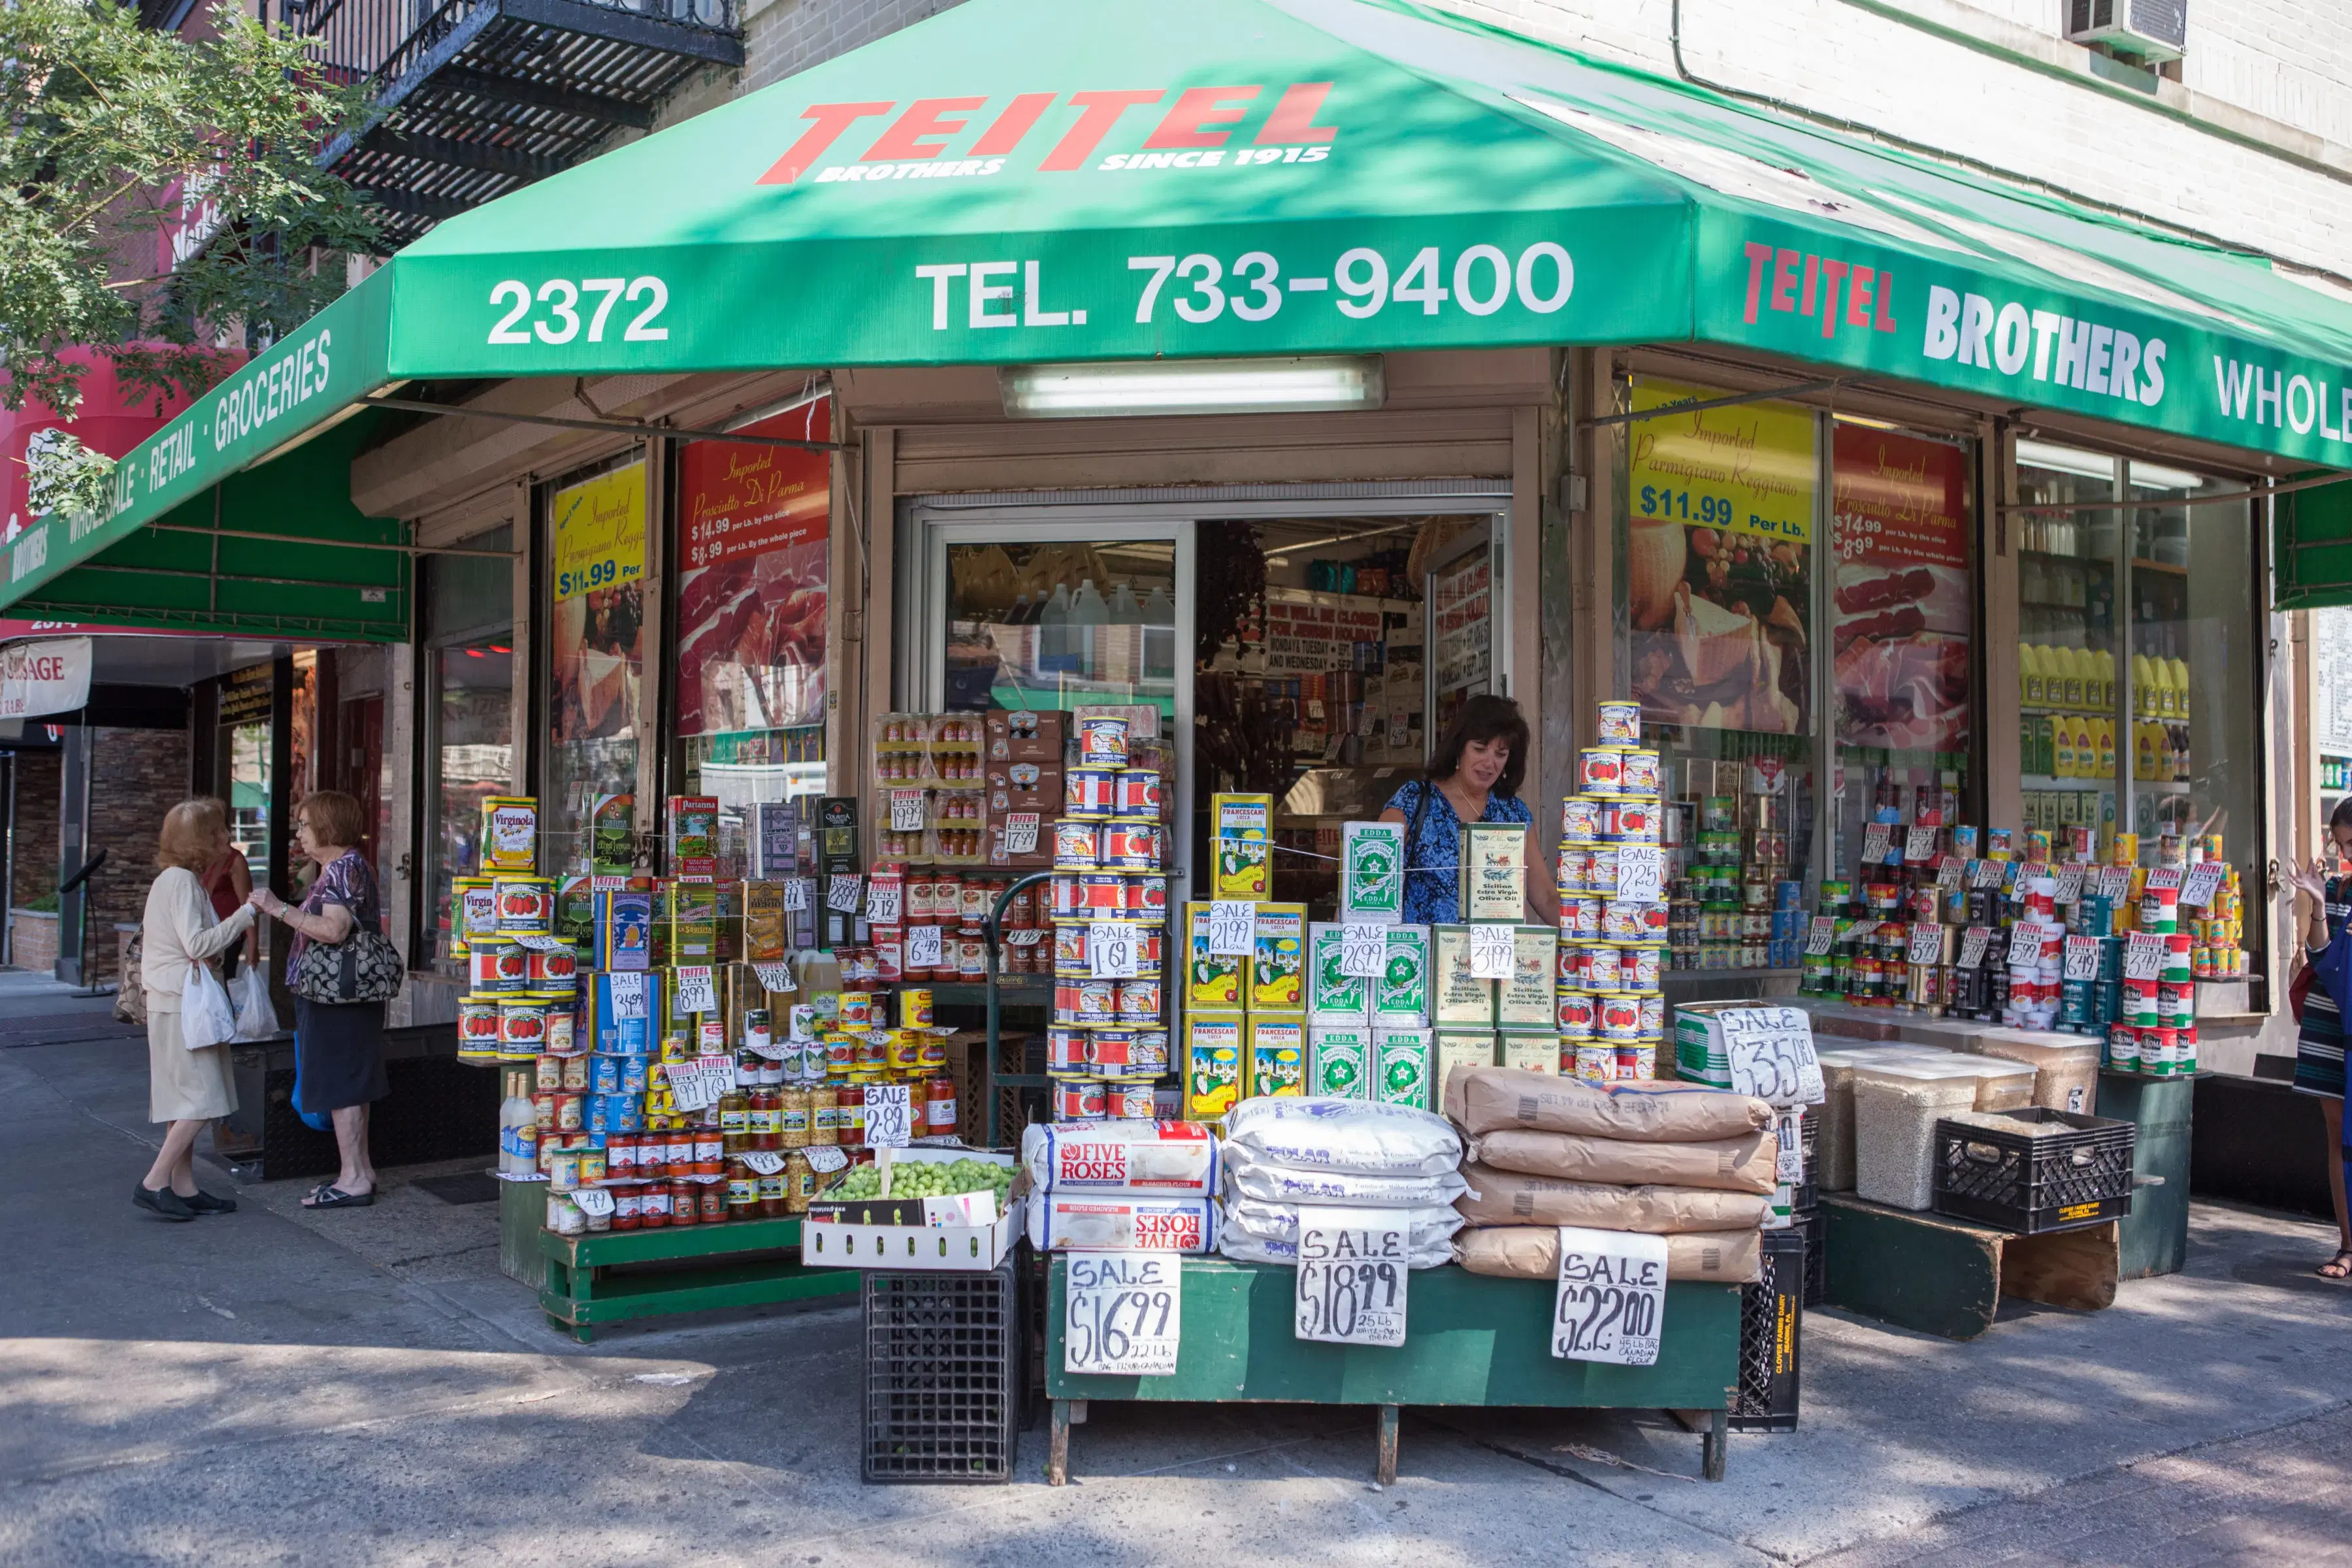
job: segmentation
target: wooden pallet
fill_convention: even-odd
[[[592,1342],[595,1328],[635,1318],[772,1304],[824,1295],[856,1293],[861,1278],[856,1270],[804,1268],[798,1258],[803,1221],[798,1217],[778,1217],[648,1230],[561,1236],[541,1229],[540,1246],[547,1272],[538,1298],[551,1324],[582,1343]],[[673,1265],[699,1259],[698,1267],[647,1268],[646,1265]]]
[[[1862,1201],[1849,1194],[1825,1194],[1827,1273],[1825,1303],[1892,1323],[1956,1340],[1972,1339],[1990,1329],[2002,1296],[2074,1310],[2100,1310],[2113,1303],[2118,1280],[2118,1225],[2114,1220],[2077,1229],[2022,1237],[1938,1215],[1904,1210]]]

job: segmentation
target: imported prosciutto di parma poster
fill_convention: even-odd
[[[1969,745],[1972,605],[1965,450],[1959,447],[1843,423],[1834,435],[1832,634],[1837,738],[1841,744],[1938,752],[1965,752]]]
[[[686,446],[681,458],[678,680],[679,733],[689,735],[790,727],[821,721],[824,700],[830,456],[824,451],[703,440]],[[757,425],[743,433],[821,442],[830,439],[829,403],[821,399]]]

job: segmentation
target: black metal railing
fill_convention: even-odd
[[[480,11],[496,4],[496,0],[264,0],[266,17],[299,37],[314,39],[320,66],[337,81],[381,84],[399,83],[436,46],[460,30]],[[738,0],[576,0],[582,6],[711,32],[732,34],[738,30]]]

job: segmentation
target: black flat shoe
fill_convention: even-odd
[[[180,1200],[187,1208],[196,1215],[227,1214],[236,1212],[237,1207],[236,1199],[219,1197],[200,1190],[196,1194]]]
[[[146,1189],[142,1182],[134,1182],[134,1205],[172,1221],[184,1222],[195,1218],[195,1211],[168,1188],[158,1190]]]

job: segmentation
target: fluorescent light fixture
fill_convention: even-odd
[[[2130,464],[2130,482],[2136,487],[2188,491],[2202,489],[2210,482],[2205,477],[2166,466],[2134,458]]]
[[[2068,447],[2044,442],[2021,438],[2016,442],[2016,460],[2019,464],[2089,478],[2111,480],[2115,478],[2115,459],[2107,455]]]
[[[1010,417],[1067,418],[1378,409],[1385,394],[1383,361],[1377,355],[1131,362],[1008,366],[998,372],[1003,407]]]

